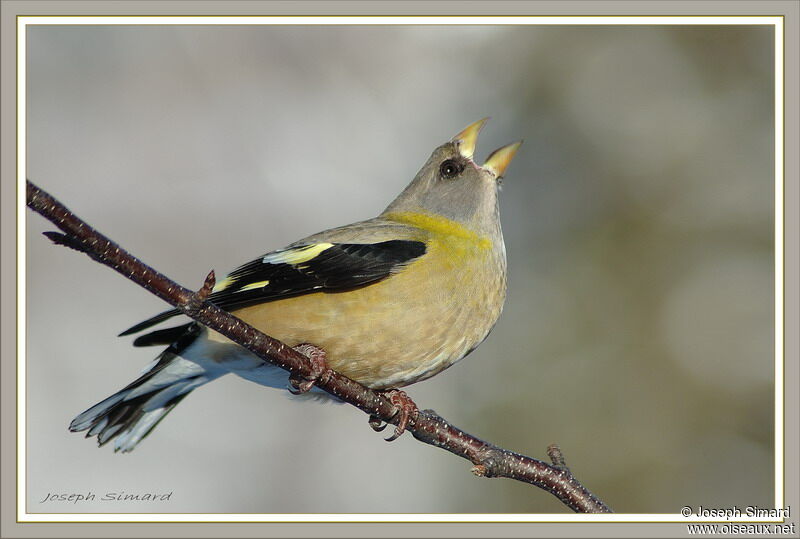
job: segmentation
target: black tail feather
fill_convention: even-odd
[[[86,437],[97,436],[98,444],[102,446],[115,439],[115,451],[129,452],[156,427],[158,423],[192,390],[213,378],[205,369],[180,357],[179,354],[193,342],[201,332],[201,327],[196,324],[188,324],[179,328],[163,331],[173,331],[176,337],[167,349],[162,352],[157,361],[135,380],[116,393],[78,415],[70,424],[69,430],[73,432],[87,431]],[[177,329],[184,330],[177,336]]]
[[[181,313],[178,309],[172,309],[160,313],[146,320],[135,325],[120,333],[118,336],[125,336],[137,333]]]
[[[137,347],[141,347],[159,345],[168,345],[174,342],[183,335],[192,324],[191,323],[180,326],[154,331],[138,337],[134,340],[133,345]]]

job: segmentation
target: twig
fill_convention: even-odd
[[[179,309],[187,315],[249,350],[261,358],[290,372],[293,376],[309,378],[317,375],[307,357],[283,343],[264,334],[228,313],[205,301],[214,283],[214,272],[210,272],[198,293],[182,287],[131,255],[80,219],[50,195],[28,180],[27,185],[27,205],[59,227],[65,234],[46,232],[46,236],[55,242],[85,253],[95,260],[110,267]],[[551,493],[576,512],[592,513],[611,512],[610,508],[591,493],[570,473],[557,446],[549,446],[548,451],[552,464],[496,447],[473,436],[450,424],[431,410],[422,410],[406,429],[418,440],[446,450],[472,462],[474,474],[483,477],[505,477],[533,484]],[[387,423],[397,423],[397,409],[385,396],[331,371],[317,381],[317,387]]]

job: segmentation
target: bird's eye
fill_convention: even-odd
[[[451,159],[450,159],[443,162],[440,166],[440,174],[443,178],[447,179],[451,179],[455,177],[463,170],[464,166],[456,161]]]

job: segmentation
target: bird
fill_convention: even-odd
[[[306,354],[314,365],[328,368],[375,390],[384,391],[404,415],[389,440],[401,435],[415,406],[400,388],[432,377],[468,355],[487,337],[502,313],[507,287],[507,260],[499,213],[500,180],[523,141],[518,141],[493,151],[480,166],[473,159],[478,136],[488,117],[468,125],[448,141],[436,148],[408,186],[377,217],[320,232],[244,263],[215,284],[207,300],[258,329]],[[197,321],[140,335],[133,346],[167,346],[132,383],[76,416],[68,430],[96,437],[99,447],[113,441],[114,451],[131,452],[177,404],[197,388],[229,373],[264,386],[294,389],[293,393],[307,393],[315,381],[290,381],[287,372],[263,360]],[[120,337],[140,332],[182,313],[172,308],[121,332]]]

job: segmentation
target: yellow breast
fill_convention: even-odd
[[[395,274],[375,284],[344,292],[319,292],[258,305],[237,310],[234,314],[260,330],[292,346],[308,342],[327,351],[329,367],[370,387],[379,389],[404,386],[437,373],[462,357],[483,340],[499,316],[505,296],[505,261],[500,249],[494,248],[492,241],[443,218],[419,214],[399,214],[386,217],[414,227],[417,240],[426,242],[426,253]]]

